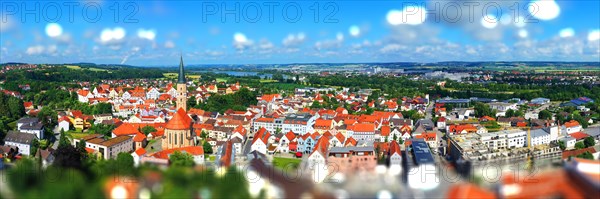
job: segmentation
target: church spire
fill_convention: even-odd
[[[178,82],[176,83],[180,83],[184,84],[186,83],[184,70],[183,59],[181,55],[180,57],[179,73]]]

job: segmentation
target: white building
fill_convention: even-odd
[[[17,128],[19,132],[23,133],[27,133],[35,135],[38,139],[43,139],[44,137],[44,128],[42,123],[36,118],[21,118],[21,119],[17,121]]]
[[[287,116],[280,118],[260,118],[256,119],[253,123],[253,131],[257,131],[261,128],[266,128],[270,132],[276,132],[277,129],[280,129],[282,133],[292,131],[299,135],[303,135],[306,133],[310,133],[314,131],[313,126],[318,116],[314,116],[307,114],[291,114]]]
[[[8,146],[17,147],[20,154],[28,156],[30,155],[30,149],[33,142],[36,138],[33,134],[11,131],[9,132],[8,132],[4,140],[6,146]]]
[[[119,136],[106,140],[101,135],[97,134],[93,134],[80,139],[73,139],[73,145],[76,146],[82,140],[86,140],[86,148],[92,149],[100,154],[105,159],[111,159],[116,158],[118,154],[122,152],[129,153],[133,151],[134,147],[133,137],[124,135],[123,136]]]
[[[520,148],[526,146],[527,132],[517,129],[513,129],[511,130],[507,130],[491,133],[480,134],[480,141],[487,146],[492,149],[496,150],[501,149]]]
[[[507,111],[512,109],[513,110],[518,110],[517,105],[517,103],[513,103],[497,102],[491,102],[493,103],[488,103],[491,109],[497,110],[497,112],[496,116],[505,116],[506,112]]]
[[[156,88],[150,88],[148,92],[146,94],[146,98],[149,99],[153,99],[155,100],[159,98],[160,94],[159,90]]]

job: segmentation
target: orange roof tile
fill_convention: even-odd
[[[575,120],[570,120],[572,121],[566,122],[564,123],[565,127],[569,128],[572,127],[580,126],[579,122]]]
[[[133,139],[134,142],[142,142],[145,138],[146,140],[146,135],[142,134],[144,133],[139,133],[139,131]]]
[[[179,108],[172,118],[167,123],[165,127],[166,129],[179,130],[183,130],[190,129],[192,122],[192,120],[182,108]]]
[[[375,125],[371,123],[357,123],[359,124],[354,124],[352,128],[354,132],[374,132],[375,130]]]
[[[139,126],[134,125],[136,124],[129,123],[125,123],[121,125],[120,125],[116,128],[113,130],[113,134],[117,135],[115,136],[128,135],[133,135],[140,134],[139,130],[138,129]]]
[[[399,143],[395,140],[393,140],[390,145],[389,152],[390,154],[388,155],[392,155],[396,153],[399,155],[403,155],[401,153],[401,149]]]
[[[143,148],[139,148],[134,152],[139,156],[140,156],[144,154],[146,154],[146,150]]]
[[[381,136],[389,136],[391,131],[390,126],[382,126],[380,130],[381,134]]]
[[[156,153],[152,155],[153,157],[163,159],[169,159],[169,155],[175,152],[176,151],[185,152],[194,156],[197,155],[203,155],[204,153],[203,148],[200,146],[189,146],[187,147],[178,148],[168,149],[164,150]]]

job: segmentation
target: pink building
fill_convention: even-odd
[[[353,173],[359,171],[373,171],[377,164],[377,159],[374,152],[374,148],[372,146],[364,147],[358,147],[350,146],[348,147],[332,147],[329,151],[327,158],[328,165],[337,165],[335,169],[339,172],[346,174]]]

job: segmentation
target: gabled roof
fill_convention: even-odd
[[[374,132],[375,130],[375,124],[369,123],[358,123],[353,125],[352,130],[355,132]]]
[[[296,139],[296,136],[294,132],[290,130],[288,133],[286,133],[285,137],[289,140],[287,141],[292,141],[295,137]]]
[[[346,139],[344,146],[355,146],[357,145],[357,141],[352,137],[348,137],[350,138]]]
[[[579,122],[575,120],[570,120],[572,121],[566,122],[565,121],[564,126],[568,128],[580,126]]]
[[[165,127],[166,129],[179,130],[183,130],[190,129],[192,122],[192,120],[182,108],[179,108],[172,118],[167,123]]]
[[[146,154],[147,151],[143,148],[139,148],[134,152],[139,156]]]
[[[256,143],[257,140],[260,140],[266,145],[268,142],[269,137],[270,139],[271,133],[266,130],[266,128],[262,127],[264,128],[259,129],[256,134],[255,134],[253,139],[252,144]]]
[[[395,140],[394,140],[390,143],[389,154],[390,156],[394,154],[402,155],[401,153],[401,149],[399,143]]]
[[[142,134],[144,133],[139,133],[139,131],[133,139],[134,142],[142,142],[145,138],[146,140],[146,135]]]
[[[335,136],[335,137],[339,142],[343,143],[345,140],[345,136],[341,133],[337,133]]]
[[[115,136],[128,135],[134,135],[141,134],[139,131],[137,126],[133,124],[129,123],[124,123],[122,124],[113,130],[113,134],[117,135]]]
[[[389,126],[385,125],[387,126],[382,126],[380,132],[381,132],[381,136],[389,136],[391,131],[390,128],[390,126]]]

